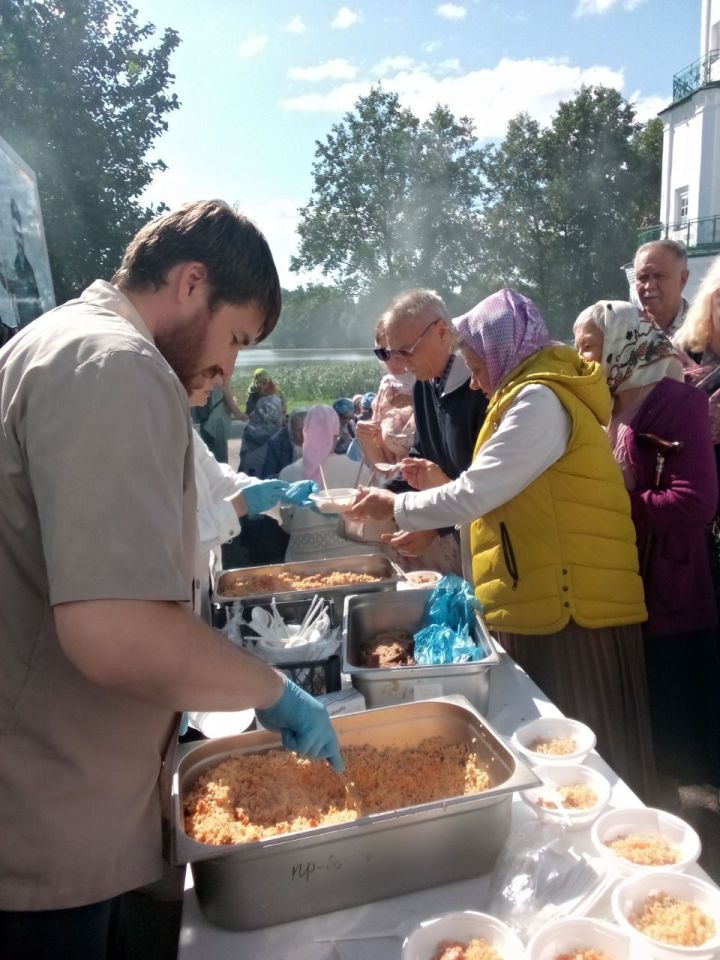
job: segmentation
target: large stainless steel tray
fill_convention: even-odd
[[[473,743],[492,773],[492,787],[483,794],[457,797],[366,816],[353,822],[319,828],[242,845],[215,847],[197,843],[184,832],[182,797],[201,773],[230,756],[277,747],[280,739],[267,730],[205,742],[187,753],[176,766],[173,784],[173,836],[176,861],[191,862],[197,898],[204,915],[212,923],[229,929],[246,930],[304,918],[489,872],[504,845],[510,829],[512,792],[540,783],[527,766],[512,753],[492,728],[463,697],[447,697],[333,717],[333,723],[343,747],[371,743],[378,747],[393,745],[415,745],[427,737],[442,736],[450,742]]]
[[[419,589],[380,595],[350,595],[345,598],[342,637],[342,671],[350,675],[353,686],[363,694],[369,708],[452,694],[464,695],[482,714],[487,713],[491,668],[500,662],[497,649],[481,618],[477,615],[472,633],[475,643],[487,654],[481,661],[433,666],[368,667],[359,665],[359,650],[380,632],[402,629],[414,633],[420,628],[430,594],[429,590]]]
[[[257,566],[223,571],[217,579],[213,600],[219,603],[231,603],[238,600],[248,603],[268,602],[272,596],[284,600],[304,599],[316,593],[340,603],[349,594],[394,589],[397,582],[406,578],[399,566],[383,554],[363,554],[329,559]],[[272,575],[283,572],[307,576],[315,574],[328,574],[336,571],[362,573],[380,577],[378,581],[307,590],[289,590],[241,595],[232,595],[226,592],[229,583],[247,576]]]

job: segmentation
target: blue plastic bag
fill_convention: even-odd
[[[443,577],[430,594],[422,627],[414,636],[414,660],[420,665],[436,665],[483,660],[487,653],[476,645],[472,635],[472,629],[477,611],[483,611],[470,583],[455,575],[451,574]]]

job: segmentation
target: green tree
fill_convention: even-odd
[[[36,172],[57,300],[61,301],[74,295],[96,276],[110,276],[118,265],[124,246],[139,226],[157,212],[137,200],[157,170],[166,169],[161,159],[148,160],[148,151],[167,126],[165,115],[179,105],[176,96],[165,91],[173,79],[167,61],[180,40],[176,31],[166,30],[155,48],[149,42],[156,28],[136,22],[137,13],[126,0],[4,0],[0,7],[0,133]]]
[[[527,293],[542,303],[548,303],[552,280],[550,267],[553,241],[552,220],[547,197],[548,165],[547,137],[538,123],[527,114],[522,113],[509,122],[505,140],[489,152],[484,163],[485,183],[484,190],[485,206],[483,214],[484,234],[482,274],[486,287],[510,286]]]
[[[513,282],[536,299],[556,335],[569,336],[572,320],[583,307],[602,297],[628,297],[627,285],[621,266],[633,256],[639,222],[652,211],[659,193],[662,144],[654,121],[645,127],[636,121],[634,106],[612,88],[583,87],[572,100],[562,103],[548,128],[543,129],[524,115],[511,122],[506,140],[492,151],[485,165],[486,187],[485,227],[487,262],[501,282]]]
[[[398,96],[376,88],[357,101],[354,112],[346,114],[343,122],[333,126],[324,143],[317,142],[313,168],[314,190],[308,205],[301,209],[298,231],[301,240],[298,254],[290,264],[294,270],[321,268],[325,275],[350,295],[361,295],[373,290],[381,300],[413,282],[452,290],[477,269],[478,207],[482,155],[469,119],[456,120],[447,109],[439,106],[423,124],[408,110],[401,108]]]

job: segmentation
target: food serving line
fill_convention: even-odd
[[[228,871],[228,860],[213,854],[198,873],[206,916],[200,908],[190,865],[187,870],[178,960],[260,960],[375,960],[400,958],[403,938],[422,921],[450,911],[486,911],[495,891],[491,887],[490,864],[529,829],[536,840],[543,834],[530,826],[537,816],[518,791],[541,782],[529,770],[527,755],[512,738],[516,730],[536,718],[563,716],[512,660],[491,644],[481,683],[472,671],[460,681],[459,691],[481,706],[481,712],[457,696],[457,682],[440,667],[401,692],[401,698],[423,696],[431,699],[393,707],[393,684],[385,682],[369,687],[372,713],[341,716],[334,721],[342,742],[357,743],[399,721],[403,734],[412,726],[442,734],[468,724],[472,734],[488,741],[492,761],[507,771],[500,788],[485,804],[472,802],[438,804],[429,819],[423,812],[413,816],[411,829],[399,834],[388,816],[364,827],[362,819],[330,834],[341,842],[296,844],[289,858],[267,861],[268,844],[255,863],[252,851]],[[609,895],[619,875],[591,842],[590,825],[566,831],[553,825],[567,859],[582,858],[596,873],[585,871],[574,913],[612,920]],[[393,589],[402,575],[393,574],[378,592],[365,585],[359,597],[346,597],[352,590],[334,590],[345,598],[344,657],[348,657],[348,624],[354,613],[371,631],[402,623],[412,608],[422,617],[421,591],[397,592]],[[182,787],[215,756],[222,759],[239,746],[245,749],[265,749],[274,736],[261,731],[182,748],[175,783],[176,825],[180,817]],[[641,802],[594,751],[582,763],[609,783],[609,808],[644,808]],[[371,901],[337,910],[337,890],[349,884],[363,887],[359,900]],[[181,861],[193,859],[192,845],[200,846],[176,829],[176,850]],[[424,873],[427,888],[391,896],[386,891],[409,890],[417,873]],[[247,915],[257,912],[265,926],[248,930]],[[240,927],[230,931],[207,921],[215,909],[223,925]],[[690,863],[685,873],[709,880],[696,863]],[[246,918],[235,924],[231,916],[235,899]],[[295,904],[295,919],[284,923],[287,903]],[[554,902],[565,904],[575,893],[567,888]],[[351,558],[373,566],[379,558]],[[483,627],[475,641],[482,646],[487,636]],[[543,914],[552,919],[552,899]],[[710,957],[695,949],[688,956]],[[403,872],[412,875],[404,886]]]

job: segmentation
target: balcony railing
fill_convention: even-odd
[[[673,76],[673,102],[679,100],[711,82],[720,80],[720,49],[711,51],[702,58],[687,67]]]
[[[666,225],[658,224],[638,232],[638,245],[656,240],[667,239],[678,241],[684,244],[689,253],[712,253],[720,251],[720,215],[681,222]]]

